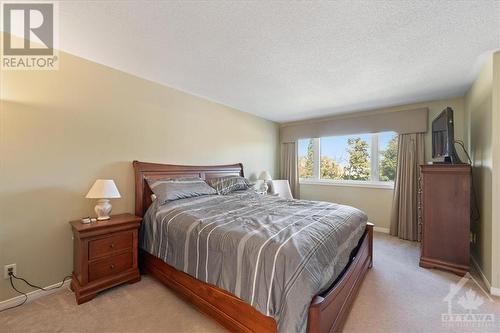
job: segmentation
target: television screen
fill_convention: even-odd
[[[444,157],[449,156],[448,137],[449,136],[447,122],[448,124],[448,118],[447,113],[443,111],[432,123],[432,158],[440,158]]]
[[[454,133],[453,110],[449,107],[448,107],[440,113],[432,122],[432,152],[433,162],[438,163],[462,163],[459,158],[454,147],[455,142],[454,139]]]

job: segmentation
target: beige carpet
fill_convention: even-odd
[[[471,313],[495,314],[495,327],[460,327],[456,325],[448,328],[444,327],[440,315],[448,311],[447,303],[443,301],[450,289],[450,283],[456,283],[460,278],[452,274],[435,270],[429,270],[418,267],[419,248],[417,243],[407,242],[382,234],[375,233],[375,259],[374,266],[367,275],[347,321],[344,332],[456,332],[485,331],[500,332],[500,299],[496,298],[492,303],[474,284],[468,283],[462,291],[463,295],[470,287],[481,297],[484,303]],[[72,293],[68,289],[34,301],[19,308],[0,313],[0,332],[223,332],[224,330],[209,318],[198,312],[188,304],[179,299],[164,286],[152,279],[145,276],[139,283],[118,287],[103,293],[90,302],[77,306]],[[461,293],[452,301],[452,313],[465,313],[464,309],[458,302]],[[469,302],[469,307],[478,303]]]

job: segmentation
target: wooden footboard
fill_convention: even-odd
[[[140,263],[141,271],[152,275],[199,309],[233,332],[256,332],[260,333],[277,332],[277,326],[275,320],[260,313],[244,301],[217,287],[198,280],[183,272],[179,271],[148,253],[141,251],[140,256]],[[368,224],[360,246],[354,259],[342,276],[324,297],[318,295],[313,299],[309,309],[308,326],[307,332],[337,332],[341,330],[363,279],[372,262],[373,224]]]
[[[373,224],[368,223],[366,231],[361,244],[355,257],[349,267],[331,289],[323,296],[317,296],[313,299],[309,309],[308,322],[308,332],[340,332],[342,329],[350,309],[359,290],[360,286],[367,271],[372,265],[373,255]]]
[[[148,253],[141,251],[140,258],[141,271],[152,275],[166,285],[180,296],[214,319],[232,332],[260,332],[264,333],[277,331],[276,323],[273,318],[265,316],[249,305],[242,300],[223,290],[213,285],[208,284],[196,279],[185,273],[176,269]]]

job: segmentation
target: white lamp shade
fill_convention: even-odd
[[[272,178],[268,171],[265,171],[261,172],[261,173],[259,177],[260,180],[267,181],[272,180]]]
[[[121,196],[113,180],[101,179],[97,179],[87,194],[85,198],[100,199],[121,198]]]

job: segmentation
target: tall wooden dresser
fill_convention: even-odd
[[[471,179],[471,166],[466,164],[434,164],[421,166],[422,177],[421,182],[421,202],[422,234],[420,266],[427,268],[439,268],[451,271],[462,276],[469,271],[470,265],[469,261],[470,233],[470,201]]]

